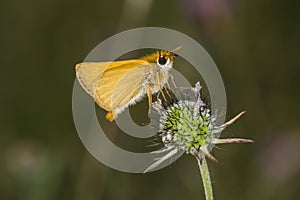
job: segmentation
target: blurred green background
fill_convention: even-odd
[[[223,78],[227,93],[228,105],[227,119],[246,109],[247,114],[224,133],[224,137],[236,137],[255,139],[255,144],[233,145],[225,145],[214,151],[216,157],[224,161],[224,166],[209,162],[216,199],[260,199],[265,200],[300,199],[300,161],[299,150],[300,136],[299,113],[300,92],[299,87],[300,65],[299,59],[300,29],[299,1],[291,0],[284,1],[274,0],[174,0],[123,0],[99,1],[65,0],[30,0],[26,1],[8,0],[0,2],[0,55],[2,76],[0,80],[1,85],[0,168],[0,199],[44,200],[57,199],[87,199],[91,200],[110,199],[204,199],[202,185],[196,162],[191,156],[184,156],[171,165],[159,171],[146,174],[130,174],[116,171],[105,166],[91,156],[81,142],[74,127],[71,105],[72,89],[75,78],[74,65],[79,62],[99,43],[114,34],[127,29],[145,26],[151,26],[171,28],[186,34],[198,41],[207,50],[218,66]],[[114,138],[122,145],[126,145],[126,139],[120,140],[122,133],[114,132]],[[191,82],[195,83],[198,78],[190,77]],[[139,145],[131,139],[131,146]]]

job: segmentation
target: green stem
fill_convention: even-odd
[[[212,184],[211,183],[210,175],[208,167],[205,156],[203,156],[201,160],[197,159],[197,160],[201,175],[204,188],[206,200],[213,200]]]

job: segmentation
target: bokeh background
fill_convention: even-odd
[[[218,66],[226,87],[228,102],[227,119],[245,109],[247,114],[224,133],[224,137],[241,137],[255,140],[254,144],[223,145],[214,152],[216,157],[224,161],[224,166],[209,162],[216,199],[244,200],[257,199],[266,200],[299,199],[300,193],[300,134],[299,113],[300,92],[299,87],[300,65],[299,59],[300,29],[299,1],[259,0],[115,0],[108,1],[100,0],[30,0],[26,1],[12,0],[0,1],[0,57],[1,63],[0,134],[0,199],[44,200],[61,199],[92,200],[113,199],[204,199],[201,180],[195,160],[190,156],[184,156],[168,167],[156,172],[145,174],[129,174],[110,169],[99,162],[88,153],[78,137],[73,122],[71,105],[72,89],[75,78],[74,65],[79,62],[99,43],[114,34],[127,29],[145,26],[153,26],[171,28],[186,34],[193,38],[205,47]],[[126,137],[111,124],[104,122],[112,134],[110,138],[120,145],[142,151],[145,142]],[[189,79],[193,84],[198,80],[191,72]],[[139,116],[138,109],[132,108],[133,116]],[[179,70],[189,73],[181,66],[177,66]],[[103,116],[104,112],[99,111],[99,116]]]

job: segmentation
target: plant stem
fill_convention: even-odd
[[[197,159],[197,160],[201,175],[204,188],[205,195],[205,199],[208,200],[213,200],[212,184],[211,183],[210,175],[208,167],[205,156],[203,156],[201,160],[199,159]]]

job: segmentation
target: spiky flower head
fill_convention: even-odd
[[[158,100],[153,104],[150,115],[151,120],[153,127],[155,127],[165,148],[156,152],[167,152],[167,154],[147,168],[146,171],[150,171],[166,160],[178,153],[183,152],[194,155],[198,160],[205,156],[216,162],[220,162],[214,158],[210,152],[215,144],[226,143],[237,143],[252,142],[252,140],[234,138],[226,139],[219,139],[220,134],[227,126],[231,124],[243,114],[243,112],[241,113],[231,120],[221,125],[217,125],[217,116],[212,115],[210,108],[202,101],[200,92],[201,88],[199,81],[194,88],[178,88],[174,93],[176,100],[169,104],[166,104],[165,100]]]

